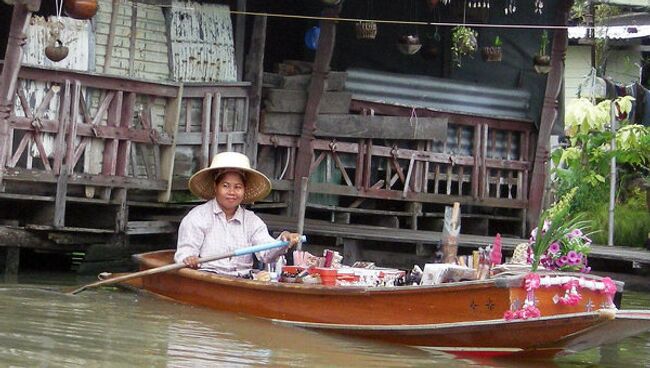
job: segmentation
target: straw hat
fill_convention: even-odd
[[[214,186],[215,175],[222,169],[234,169],[243,172],[246,178],[246,183],[244,197],[241,203],[251,203],[266,197],[271,192],[271,182],[265,175],[258,171],[251,168],[249,159],[246,155],[236,152],[222,152],[213,157],[210,167],[202,169],[194,174],[190,179],[188,183],[189,188],[192,193],[197,196],[209,200],[215,197]]]

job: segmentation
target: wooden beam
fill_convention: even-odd
[[[534,227],[538,221],[542,208],[542,203],[546,180],[548,166],[550,137],[553,126],[558,116],[558,100],[560,95],[564,73],[564,62],[568,41],[568,33],[566,29],[558,29],[554,31],[551,58],[551,70],[548,76],[540,120],[540,124],[531,179],[531,184],[529,190],[529,206],[527,216],[527,221],[530,228]],[[566,24],[568,17],[568,7],[561,10],[557,24]]]
[[[113,0],[112,2],[110,23],[109,26],[109,31],[104,62],[103,69],[103,73],[109,73],[112,60],[113,49],[117,24],[118,19],[119,15],[120,0]]]
[[[236,17],[236,24],[234,45],[235,47],[235,62],[237,70],[237,80],[242,80],[243,73],[244,67],[244,54],[246,23],[246,14],[238,13]],[[247,0],[237,0],[236,8],[240,12],[246,12],[247,6]]]
[[[129,52],[128,77],[134,77],[134,68],[136,48],[137,31],[138,6],[135,1],[131,5],[130,29],[129,46]]]
[[[40,9],[40,0],[32,0],[29,4],[19,3],[14,5],[11,22],[9,26],[10,31],[5,52],[2,73],[0,76],[0,191],[2,191],[2,183],[3,177],[2,170],[5,166],[10,148],[9,146],[9,119],[13,107],[12,104],[16,90],[18,76],[20,71],[23,51],[22,47],[26,42],[26,37],[25,32],[30,20],[32,14],[31,11]]]
[[[71,80],[77,80],[85,87],[106,90],[120,90],[125,93],[132,92],[143,95],[149,95],[159,97],[169,97],[174,98],[178,95],[180,88],[180,83],[160,82],[156,82],[140,80],[125,79],[119,76],[114,76],[96,73],[57,69],[41,67],[35,67],[23,66],[20,71],[19,76],[22,79],[63,84],[66,79]],[[5,68],[7,63],[5,60]]]
[[[331,115],[319,115],[313,133],[314,137],[368,138],[389,139],[403,139],[408,140],[419,139],[423,140],[434,139],[444,141],[447,136],[447,118],[419,118],[416,123],[408,117],[394,116],[369,116],[342,114],[333,114]],[[263,123],[260,131],[266,134],[299,135],[303,115],[286,113],[265,113]]]
[[[249,118],[247,131],[246,152],[250,160],[253,167],[257,167],[257,137],[260,124],[260,116],[262,96],[263,76],[263,67],[265,48],[267,21],[267,16],[255,17],[251,39],[251,43],[249,55],[247,59],[249,63],[246,70],[246,80],[251,82],[251,87],[249,91],[249,110],[248,114]]]
[[[164,146],[162,149],[160,163],[160,178],[166,181],[166,190],[158,195],[158,200],[161,202],[168,202],[171,196],[171,192],[176,145],[176,141],[183,93],[183,85],[181,84],[176,98],[171,101],[169,101],[165,110],[165,119],[163,129],[165,133],[172,137],[172,144],[169,146]]]
[[[58,175],[56,191],[53,225],[56,228],[65,227],[66,200],[67,193],[68,187],[68,169],[66,165],[67,164],[63,164],[59,174]]]
[[[315,58],[305,111],[301,137],[296,160],[294,178],[309,177],[309,171],[313,157],[313,150],[312,143],[316,126],[316,122],[319,112],[321,98],[323,94],[325,81],[329,70],[335,42],[336,28],[335,22],[331,20],[323,20],[321,23],[321,31]],[[293,204],[292,213],[298,213],[300,190],[300,180],[294,180]],[[322,13],[325,18],[337,18],[341,10],[340,5],[326,8]]]
[[[38,236],[34,233],[20,228],[4,226],[0,226],[0,247],[18,247],[41,248],[49,248],[55,245],[55,243]]]
[[[307,92],[300,90],[276,89],[270,89],[266,91],[265,105],[265,110],[269,112],[277,112],[304,113],[306,107],[307,97]],[[321,105],[319,113],[324,114],[346,114],[349,112],[352,93],[348,92],[325,92],[322,96]]]

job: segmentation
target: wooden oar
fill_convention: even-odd
[[[184,263],[175,263],[142,271],[128,274],[109,279],[99,281],[82,286],[72,291],[68,292],[68,294],[75,295],[87,289],[93,288],[105,285],[109,285],[132,279],[170,271],[180,269],[187,267]],[[289,241],[276,241],[260,245],[242,248],[229,253],[204,257],[199,259],[199,263],[204,263],[221,259],[249,254],[257,252],[271,249],[289,245]],[[306,241],[306,238],[303,234],[301,241]]]

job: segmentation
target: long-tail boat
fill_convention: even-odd
[[[428,286],[365,287],[359,286],[330,286],[256,281],[189,269],[181,269],[142,278],[141,287],[155,294],[193,305],[269,319],[274,323],[434,349],[465,356],[486,357],[521,355],[549,358],[614,342],[650,330],[650,310],[618,310],[614,304],[614,293],[621,294],[624,285],[594,275],[557,273],[542,273],[531,280],[526,273],[504,275],[487,280],[454,282]],[[142,271],[173,263],[173,249],[134,255]],[[521,313],[526,307],[526,300],[532,300],[539,314],[527,317]],[[531,288],[531,282],[536,284],[537,288]]]

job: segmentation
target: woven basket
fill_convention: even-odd
[[[377,26],[376,22],[357,22],[355,26],[356,35],[357,39],[367,39],[372,40],[376,38],[377,32]]]

